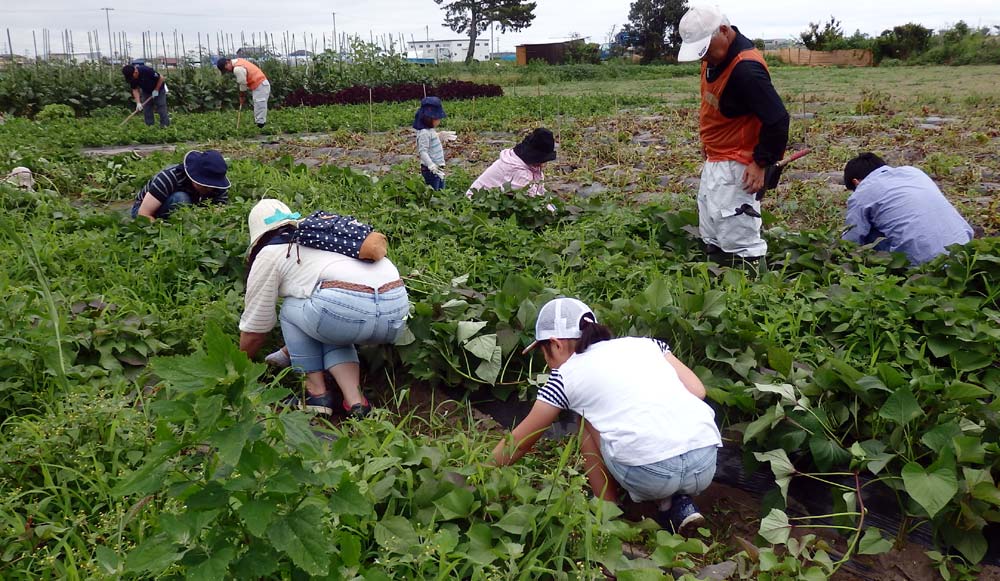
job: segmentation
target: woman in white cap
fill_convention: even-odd
[[[583,430],[580,446],[589,483],[595,495],[617,503],[619,486],[625,489],[633,501],[658,501],[657,520],[663,527],[685,534],[704,521],[690,497],[706,489],[714,477],[720,434],[714,420],[714,411],[703,401],[706,391],[697,376],[670,352],[668,344],[656,339],[628,337],[615,339],[607,327],[598,323],[592,310],[578,299],[558,298],[546,303],[539,312],[534,341],[523,353],[539,347],[552,373],[527,417],[512,430],[510,441],[501,441],[492,452],[495,465],[510,465],[526,453],[563,410],[571,410],[582,416]]]
[[[280,311],[280,324],[292,367],[306,373],[306,393],[304,397],[292,396],[290,404],[327,415],[332,414],[334,398],[327,392],[323,372],[328,370],[342,392],[344,409],[353,417],[365,417],[372,407],[360,391],[360,367],[355,344],[392,344],[402,332],[409,307],[407,293],[396,267],[384,254],[384,237],[375,232],[361,244],[360,257],[372,254],[383,258],[370,262],[335,252],[297,244],[291,240],[300,216],[278,200],[264,198],[254,206],[249,216],[250,245],[248,251],[245,308],[240,320],[240,349],[254,357],[279,319],[276,313],[278,298],[284,299]],[[369,252],[368,247],[382,245],[382,252]]]
[[[228,203],[228,190],[231,184],[227,177],[227,165],[221,153],[215,150],[201,151],[191,150],[185,156],[182,163],[166,168],[158,173],[138,192],[131,211],[132,218],[142,216],[150,220],[167,218],[171,212],[182,205],[209,202],[223,205]]]

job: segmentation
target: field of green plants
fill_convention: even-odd
[[[907,530],[931,531],[936,546],[916,549],[923,573],[967,579],[993,569],[981,565],[1000,519],[1000,241],[1000,157],[1000,89],[985,82],[955,96],[940,94],[940,85],[1000,73],[996,67],[907,69],[912,88],[900,90],[900,70],[826,71],[785,68],[775,71],[776,85],[793,114],[791,146],[816,150],[788,171],[780,190],[765,202],[770,271],[758,275],[702,263],[693,203],[699,174],[695,77],[635,78],[624,93],[571,84],[521,87],[511,96],[444,104],[458,141],[448,145],[449,187],[436,193],[423,186],[409,129],[415,103],[274,110],[265,137],[245,125],[237,132],[234,112],[177,113],[171,128],[119,127],[123,114],[42,121],[10,117],[0,127],[0,169],[30,166],[39,182],[31,192],[0,184],[0,339],[0,578],[661,579],[695,575],[706,566],[731,561],[744,579],[854,579],[859,567],[881,574],[890,556],[912,548]],[[442,396],[484,390],[502,398],[530,400],[545,363],[519,354],[531,338],[536,308],[558,293],[582,298],[618,333],[662,337],[705,382],[729,446],[776,483],[746,522],[706,505],[709,527],[687,540],[590,496],[572,438],[548,441],[515,466],[499,469],[485,465],[502,429],[470,407]],[[362,349],[364,383],[378,411],[365,421],[325,423],[275,405],[300,380],[248,360],[237,348],[249,208],[263,196],[279,198],[301,213],[322,209],[359,216],[386,234],[414,304],[408,332],[399,346]],[[866,148],[929,172],[983,238],[914,270],[902,258],[838,241],[846,193],[836,180],[846,160]],[[182,209],[168,222],[133,222],[125,213],[144,180],[193,148],[218,147],[230,160],[230,206]],[[554,129],[560,158],[546,169],[549,200],[484,193],[468,201],[464,189],[500,152],[539,124]],[[877,487],[894,497],[904,520],[898,536],[873,528],[864,504]],[[787,494],[801,479],[820,483],[830,514],[802,514]]]

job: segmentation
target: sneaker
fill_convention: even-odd
[[[372,408],[367,398],[363,398],[363,402],[349,407],[346,402],[343,403],[343,407],[349,417],[355,419],[362,419],[368,415],[371,412]]]
[[[689,495],[675,495],[672,500],[671,509],[658,511],[655,519],[662,528],[684,536],[689,536],[694,530],[705,522],[703,515],[699,512]]]
[[[304,401],[297,395],[292,395],[284,400],[286,407],[292,407],[328,416],[333,414],[333,406],[334,400],[332,394],[328,392],[317,396],[307,393]]]
[[[264,360],[267,364],[281,369],[286,368],[291,366],[291,362],[289,354],[282,348],[266,356]]]

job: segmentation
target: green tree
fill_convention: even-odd
[[[809,24],[809,29],[801,33],[800,37],[807,48],[811,50],[833,50],[842,47],[845,43],[845,39],[841,23],[832,15],[829,20],[820,30],[820,24],[811,22]]]
[[[518,31],[528,28],[535,17],[536,2],[523,2],[518,0],[435,0],[445,11],[445,25],[456,33],[468,34],[469,46],[465,61],[467,65],[473,61],[476,41],[480,34],[484,32],[494,23],[499,25],[501,32]]]
[[[680,21],[687,9],[686,0],[635,0],[630,6],[629,23],[623,28],[642,50],[642,63],[649,63],[665,56],[676,56],[681,43],[678,27]]]
[[[875,40],[873,50],[876,61],[880,61],[885,58],[892,58],[902,60],[906,60],[927,50],[930,44],[933,30],[916,23],[907,23],[882,32],[880,36]]]

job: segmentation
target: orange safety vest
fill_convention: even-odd
[[[267,79],[261,69],[246,59],[241,58],[233,59],[233,64],[234,68],[238,66],[245,68],[247,72],[247,86],[251,91],[256,89]]]
[[[753,151],[759,141],[759,135],[762,124],[758,117],[752,114],[743,115],[735,118],[729,118],[723,115],[720,109],[720,100],[735,66],[746,59],[761,63],[767,69],[766,61],[757,49],[749,49],[738,53],[724,71],[711,84],[707,80],[707,64],[702,62],[701,90],[702,100],[700,108],[700,137],[709,161],[713,162],[730,160],[749,165],[753,160]]]

